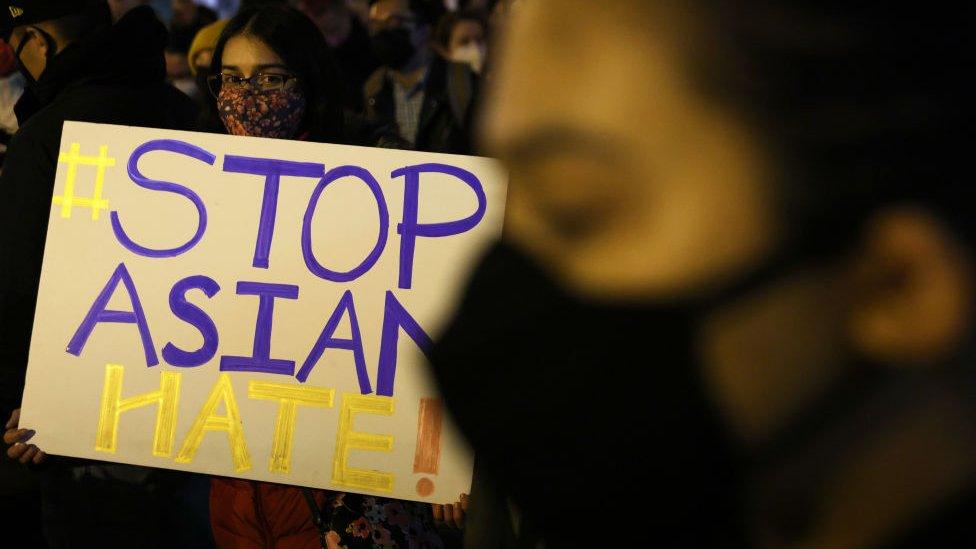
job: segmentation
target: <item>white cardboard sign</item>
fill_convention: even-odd
[[[444,412],[422,352],[444,327],[467,275],[484,250],[501,232],[507,175],[495,161],[482,158],[70,122],[64,126],[29,361],[21,424],[37,431],[35,442],[48,453],[423,501],[448,503],[471,487],[472,455]]]

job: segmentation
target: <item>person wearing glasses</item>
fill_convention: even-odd
[[[201,129],[234,135],[324,142],[365,144],[344,123],[341,83],[324,39],[317,27],[300,11],[280,4],[242,10],[226,24],[214,50],[208,87],[211,92]],[[439,548],[446,547],[436,529],[431,505],[214,476],[211,482],[210,517],[215,541],[219,547],[321,547],[325,548],[392,547]]]
[[[211,95],[204,111],[201,130],[234,135],[306,140],[320,142],[344,142],[340,78],[324,40],[316,27],[300,11],[277,5],[242,10],[228,22],[214,48],[208,84]]]

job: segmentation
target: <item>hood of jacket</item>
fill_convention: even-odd
[[[114,85],[137,88],[164,82],[166,75],[164,51],[168,32],[149,6],[142,6],[132,10],[113,25],[107,25],[94,31],[75,43],[70,44],[50,59],[46,68],[35,85],[26,91],[15,109],[21,124],[35,112],[51,103],[61,94],[75,87],[89,85]]]

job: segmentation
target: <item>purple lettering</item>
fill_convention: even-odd
[[[143,188],[177,194],[190,200],[196,208],[198,215],[198,225],[195,233],[188,242],[175,248],[157,250],[139,245],[129,238],[121,225],[117,210],[110,213],[112,228],[117,239],[127,250],[142,256],[154,258],[166,258],[178,256],[190,250],[200,241],[207,227],[207,213],[204,203],[196,193],[187,187],[174,183],[154,180],[143,176],[138,167],[138,162],[144,154],[155,151],[167,151],[194,158],[213,166],[216,156],[201,148],[178,140],[156,140],[145,143],[134,150],[128,161],[128,173],[131,180]]]
[[[262,206],[257,237],[252,265],[258,268],[268,269],[269,259],[275,225],[278,198],[281,176],[309,177],[322,178],[324,173],[324,166],[320,164],[226,155],[222,171],[265,176],[265,182]]]
[[[432,346],[432,340],[396,298],[392,292],[387,291],[381,339],[381,345],[378,368],[377,394],[381,396],[393,396],[395,376],[397,364],[399,332],[401,328],[405,331],[425,354]]]
[[[443,164],[422,164],[399,169],[391,173],[392,178],[405,177],[404,209],[402,222],[398,225],[397,232],[401,235],[399,285],[400,289],[410,289],[412,285],[413,264],[417,237],[437,238],[461,234],[474,228],[483,218],[487,208],[487,200],[481,181],[473,174],[463,169]],[[471,188],[477,196],[478,207],[475,213],[469,217],[461,220],[440,223],[418,224],[420,177],[422,173],[437,173],[449,175],[459,179]]]
[[[293,376],[295,367],[295,361],[270,358],[270,349],[275,298],[294,300],[298,298],[299,292],[298,286],[290,285],[259,283],[255,282],[239,282],[237,286],[237,295],[250,295],[259,296],[259,310],[257,316],[252,356],[248,357],[234,356],[221,356],[220,371],[258,372]]]
[[[351,291],[347,290],[344,294],[296,377],[300,382],[304,383],[313,369],[320,359],[327,348],[342,349],[353,352],[360,389],[362,394],[370,394],[372,390],[366,366],[361,334]],[[342,318],[346,312],[349,316],[351,339],[341,339],[333,336]]]
[[[111,276],[108,282],[97,297],[89,311],[70,341],[66,349],[69,354],[80,356],[88,340],[98,323],[125,323],[136,324],[139,332],[145,355],[147,367],[158,365],[158,360],[147,321],[133,281],[124,264],[120,263]],[[108,304],[117,289],[120,282],[124,285],[129,297],[132,307],[132,311],[123,311],[107,310]]]
[[[167,343],[162,352],[163,358],[168,364],[178,367],[194,367],[202,365],[208,362],[215,356],[219,342],[219,337],[217,329],[213,321],[209,315],[197,306],[187,301],[186,294],[189,290],[199,289],[210,299],[219,292],[220,288],[216,281],[206,276],[191,276],[176,283],[171,290],[169,298],[170,307],[175,316],[195,327],[201,334],[203,338],[203,344],[198,350],[190,352],[184,351],[175,346],[172,342]]]
[[[343,283],[355,280],[367,272],[377,262],[386,246],[389,230],[389,214],[385,199],[379,184],[369,171],[355,166],[342,166],[330,170],[322,179],[312,193],[304,218],[302,232],[302,249],[305,262],[310,272],[326,280]],[[330,270],[321,265],[316,258],[312,246],[312,237],[311,233],[313,217],[321,195],[328,185],[344,177],[355,177],[364,182],[371,191],[377,203],[379,218],[379,233],[377,241],[372,251],[360,265],[345,273]]]

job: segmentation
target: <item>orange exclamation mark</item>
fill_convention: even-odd
[[[442,425],[443,405],[439,398],[423,398],[420,402],[416,451],[413,469],[414,473],[425,473],[434,475],[438,474],[441,448],[440,442]],[[429,477],[423,477],[417,482],[416,491],[422,497],[427,497],[433,494],[435,487],[434,483]]]

